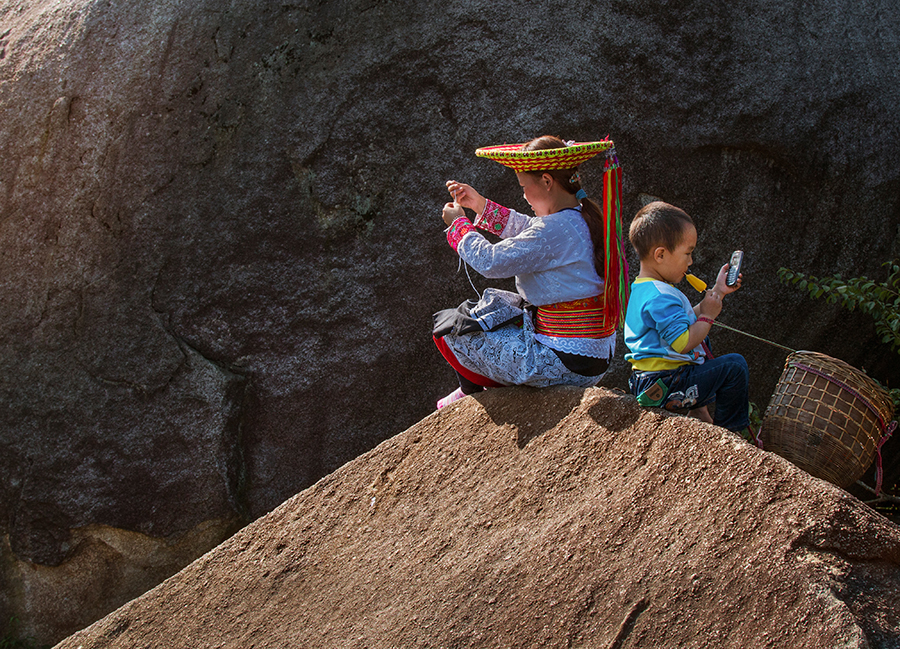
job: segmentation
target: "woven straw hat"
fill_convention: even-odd
[[[555,169],[571,169],[600,153],[613,148],[613,142],[609,140],[591,142],[578,142],[562,148],[523,151],[524,144],[500,145],[480,148],[475,151],[476,156],[488,158],[512,169],[517,172],[550,170]]]

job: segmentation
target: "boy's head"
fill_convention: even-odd
[[[661,201],[655,201],[646,205],[638,211],[630,226],[629,233],[629,239],[641,260],[645,260],[651,257],[656,249],[661,247],[670,252],[674,252],[684,237],[687,230],[695,230],[691,217],[681,209]]]

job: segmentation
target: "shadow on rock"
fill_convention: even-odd
[[[588,407],[588,415],[600,426],[613,432],[619,432],[635,424],[642,414],[642,409],[637,403],[635,398],[622,392],[612,392],[604,390],[598,390],[593,398],[593,404]]]
[[[521,450],[535,438],[556,427],[575,410],[586,408],[588,414],[598,425],[613,432],[619,432],[633,425],[641,417],[642,410],[634,398],[619,391],[611,391],[601,388],[587,389],[564,386],[547,388],[518,387],[488,390],[476,397],[494,424],[515,429],[517,445]],[[526,410],[520,407],[523,400],[535,406]],[[540,413],[536,418],[534,412]]]
[[[515,429],[517,446],[521,449],[526,447],[533,439],[554,428],[578,406],[584,394],[583,389],[570,387],[536,388],[519,386],[501,389],[490,389],[475,397],[495,425]],[[523,399],[535,407],[524,409],[518,406]],[[519,393],[512,398],[513,392]]]

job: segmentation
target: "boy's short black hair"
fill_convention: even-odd
[[[685,226],[689,224],[693,226],[693,222],[690,216],[679,208],[661,201],[655,201],[646,205],[637,212],[630,226],[629,233],[629,238],[640,259],[644,259],[651,255],[656,248],[661,246],[670,251],[674,250],[681,242]]]

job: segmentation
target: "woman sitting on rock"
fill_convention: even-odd
[[[455,200],[442,209],[449,243],[464,261],[488,279],[515,277],[517,293],[488,288],[478,302],[468,301],[457,308],[435,313],[434,338],[442,354],[458,374],[460,387],[438,402],[438,408],[488,387],[523,385],[538,387],[564,384],[586,387],[597,384],[607,369],[615,351],[615,332],[623,318],[628,294],[628,271],[622,247],[622,229],[619,213],[621,174],[612,141],[567,143],[556,137],[544,136],[523,144],[478,148],[476,155],[494,160],[513,169],[534,217],[519,213],[484,198],[470,186],[450,179],[446,186]],[[582,187],[577,165],[601,153],[605,156],[602,207],[588,197]],[[497,234],[502,240],[493,244],[479,232],[478,228]],[[464,207],[476,212],[474,223],[465,216]]]

